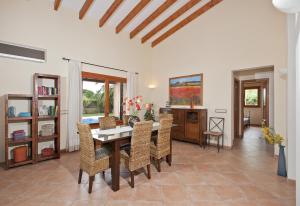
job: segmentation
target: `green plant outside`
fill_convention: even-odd
[[[95,93],[92,91],[85,89],[83,89],[83,117],[93,116],[97,116],[103,114],[104,114],[105,106],[105,85],[104,85]],[[109,107],[110,113],[114,112],[113,111],[114,95],[114,90],[111,86],[109,89],[109,100],[110,98]]]

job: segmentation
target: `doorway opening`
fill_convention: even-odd
[[[233,123],[234,131],[234,140],[244,138],[249,136],[254,137],[258,139],[261,138],[260,128],[263,122],[268,126],[273,127],[274,121],[274,66],[264,67],[233,71],[233,111],[234,125]],[[253,135],[249,135],[249,131]]]

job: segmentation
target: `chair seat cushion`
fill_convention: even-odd
[[[220,136],[224,134],[221,132],[207,131],[205,131],[204,134],[207,135],[216,136]]]
[[[110,156],[111,154],[111,148],[106,146],[104,146],[98,149],[96,149],[95,154],[95,159],[98,160],[103,158],[107,156]]]

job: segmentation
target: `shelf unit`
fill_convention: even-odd
[[[5,153],[6,168],[9,169],[10,168],[52,159],[56,158],[60,158],[60,77],[56,75],[40,74],[36,73],[33,77],[33,95],[17,94],[9,94],[5,95]],[[15,101],[23,100],[29,101],[31,117],[8,117],[8,109],[12,100]],[[30,135],[18,140],[14,140],[11,136],[9,129],[9,124],[16,124],[14,127],[18,128],[18,123],[25,123],[31,126],[27,127],[30,131],[26,132]],[[25,161],[16,163],[13,158],[9,156],[10,150],[14,147],[22,145],[28,145],[28,157]],[[38,106],[41,101],[54,101],[55,116],[39,116]],[[39,136],[39,123],[42,123],[46,121],[53,121],[55,126],[54,128],[55,130],[54,134],[49,136]],[[42,82],[43,84],[43,79],[47,79],[53,81],[53,86],[56,91],[54,95],[40,95],[38,89],[39,86],[45,86],[38,83]],[[50,156],[43,157],[39,152],[39,145],[49,141],[54,141],[54,154]]]
[[[19,166],[27,164],[33,163],[35,159],[36,144],[33,137],[36,135],[35,130],[35,123],[34,119],[35,113],[35,106],[32,95],[16,94],[8,94],[6,95],[5,96],[5,154],[6,168],[10,168]],[[20,101],[18,100],[29,101],[31,116],[32,117],[9,117],[8,114],[8,108],[10,104],[10,101]],[[31,126],[29,126],[30,131],[30,135],[18,140],[14,140],[9,132],[9,125],[12,123],[23,123],[21,122],[27,123]],[[25,161],[16,163],[9,154],[11,148],[16,146],[20,146],[21,145],[26,145],[28,148],[28,153],[27,160]],[[29,131],[26,132],[29,133]]]
[[[34,94],[33,98],[35,105],[35,110],[36,116],[35,120],[36,142],[37,145],[35,149],[36,159],[37,162],[42,161],[48,160],[56,158],[60,158],[60,77],[61,76],[36,73],[37,74],[34,74],[33,82],[34,88]],[[39,116],[39,110],[38,112],[40,102],[45,100],[48,101],[54,101],[54,107],[56,111],[56,112],[55,116],[48,116],[50,115],[43,116]],[[54,85],[53,85],[56,89],[56,94],[52,95],[43,95],[39,94],[39,86],[43,86],[45,85],[40,85],[40,82],[44,80],[50,80],[54,81]],[[55,132],[54,135],[48,136],[40,136],[39,133],[39,124],[42,124],[43,121],[53,121],[55,126],[54,127]],[[44,157],[40,154],[39,153],[39,143],[50,142],[50,141],[54,142],[54,154],[51,156]]]

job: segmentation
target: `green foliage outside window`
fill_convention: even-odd
[[[245,97],[244,102],[245,100],[245,106],[259,106],[259,89],[255,88],[256,89],[245,89]]]
[[[92,91],[85,89],[83,89],[83,116],[91,116],[95,115],[96,116],[99,112],[100,114],[104,113],[105,105],[105,85],[103,85],[100,90],[96,91],[96,93],[95,93]],[[114,96],[114,92],[113,88],[109,88],[110,102],[110,113],[112,113],[113,109]]]

